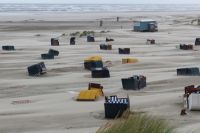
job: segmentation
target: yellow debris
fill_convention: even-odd
[[[80,91],[80,92],[77,98],[78,101],[94,101],[99,97],[104,95],[102,89],[96,88],[91,88],[88,90]]]
[[[102,61],[102,57],[100,56],[93,56],[89,57],[84,60],[85,62],[94,61]]]
[[[89,88],[89,90],[93,90],[97,91],[99,96],[104,96],[103,90],[98,88]]]
[[[134,58],[123,58],[122,60],[122,64],[133,63],[139,62],[138,61],[138,59]]]

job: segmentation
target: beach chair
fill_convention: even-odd
[[[94,68],[99,68],[103,67],[103,65],[102,58],[99,56],[93,56],[86,58],[84,61],[84,67],[85,69],[90,70]]]
[[[2,50],[9,51],[14,51],[15,49],[15,47],[11,45],[5,45],[7,46],[2,46]]]
[[[114,96],[105,97],[104,109],[105,111],[105,118],[112,119],[121,117],[122,115],[125,111],[129,110],[130,106],[130,102],[129,97],[125,98],[118,98],[118,97],[114,95]]]
[[[53,49],[49,49],[48,54],[53,54],[51,55],[58,56],[59,55],[59,51]]]
[[[92,78],[109,78],[110,76],[109,70],[105,67],[101,68],[93,68],[91,71]]]
[[[118,49],[119,53],[120,54],[130,54],[130,48],[120,48]]]
[[[75,40],[76,38],[75,37],[71,37],[70,40],[70,45],[75,45]]]
[[[99,47],[100,45],[100,50],[106,50],[107,49],[105,44],[100,44]]]
[[[54,59],[54,55],[52,54],[46,53],[48,54],[41,54],[41,58],[44,59]]]
[[[111,45],[107,44],[109,45],[104,44],[100,44],[100,50],[112,50],[112,45]]]
[[[178,67],[177,72],[178,77],[179,75],[186,76],[199,76],[200,75],[199,68],[195,67],[190,67],[192,68],[179,68]]]
[[[199,112],[200,108],[200,86],[195,87],[194,85],[189,85],[191,86],[186,86],[185,89],[184,100],[184,104],[185,108],[189,109],[190,110],[198,110]]]
[[[145,87],[146,87],[146,77],[141,75],[134,75],[134,76],[127,78],[122,78],[121,80],[123,88],[123,89],[128,90],[139,90]]]
[[[59,46],[59,40],[56,38],[51,38],[51,46]]]
[[[185,44],[180,44],[180,49],[185,50],[193,50],[193,45],[187,44],[189,45]]]
[[[88,88],[88,90],[86,90],[80,91],[80,92],[77,98],[77,101],[93,101],[97,100],[97,98],[101,97],[99,96],[104,96],[103,90],[103,86],[99,85],[101,84],[93,83],[89,83]]]
[[[122,64],[134,63],[138,62],[138,59],[134,58],[123,58],[122,60]]]
[[[200,45],[200,38],[196,38],[195,43],[195,45]]]
[[[46,73],[46,67],[44,63],[45,62],[41,62],[37,64],[35,64],[33,65],[28,67],[27,69],[28,69],[29,76],[38,76]]]
[[[106,42],[114,41],[114,39],[110,38],[106,38]]]
[[[87,42],[95,42],[95,40],[94,36],[87,36]]]
[[[147,39],[146,44],[151,45],[151,44],[155,44],[155,40],[153,39]]]

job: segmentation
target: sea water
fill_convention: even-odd
[[[5,3],[1,3],[0,6],[0,13],[28,13],[32,12],[36,13],[57,12],[152,12],[170,12],[189,11],[200,11],[200,5],[196,4],[196,5],[189,4],[185,5],[179,5],[173,4],[175,5],[159,4],[125,4],[121,5],[117,4],[23,4]]]

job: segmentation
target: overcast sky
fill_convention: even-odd
[[[0,0],[0,3],[69,3],[80,4],[78,3],[83,4],[106,4],[110,3],[115,4],[146,4],[151,3],[151,4],[155,3],[160,4],[200,4],[200,0]]]

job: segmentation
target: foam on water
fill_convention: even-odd
[[[170,11],[200,11],[200,5],[171,5],[151,4],[152,5],[144,4],[121,5],[117,4],[103,4],[99,5],[91,4],[88,5],[84,4],[13,4],[9,4],[3,3],[5,4],[0,4],[0,12],[3,13],[24,13],[29,12],[27,13],[34,12],[34,13],[41,12],[39,13],[44,12],[133,12],[142,11],[146,12],[151,11],[163,11],[161,12]]]

